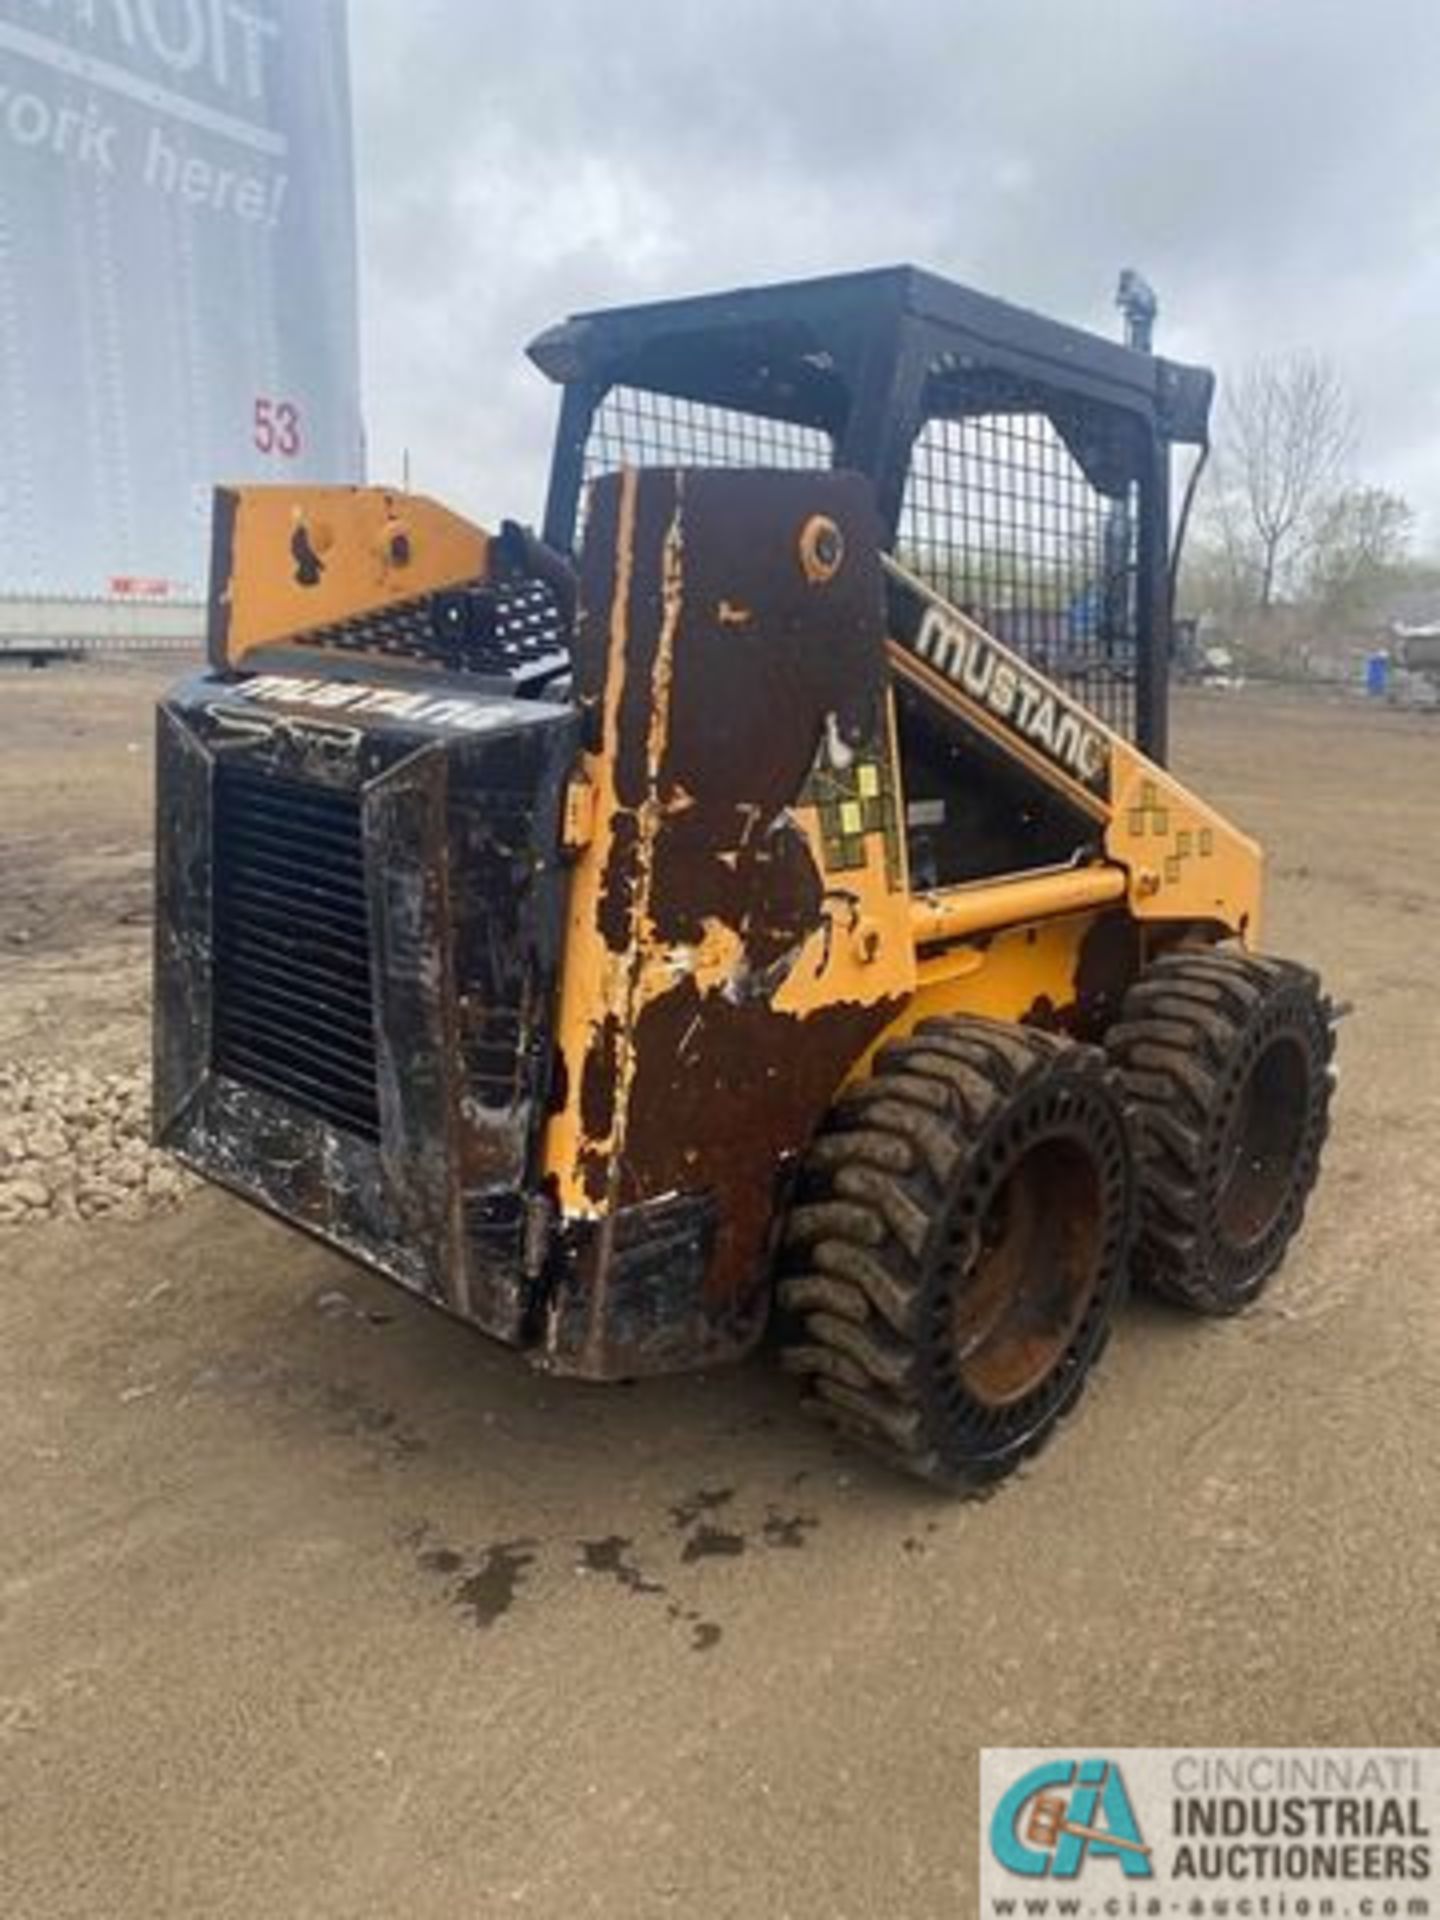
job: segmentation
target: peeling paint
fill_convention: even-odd
[[[866,490],[846,477],[643,473],[599,483],[591,506],[591,538],[614,539],[613,554],[586,549],[577,671],[603,715],[595,836],[576,870],[559,1029],[576,1100],[548,1131],[545,1153],[568,1217],[598,1222],[552,1314],[548,1342],[554,1362],[587,1373],[643,1370],[654,1356],[616,1338],[611,1269],[622,1266],[620,1222],[671,1191],[714,1205],[713,1247],[699,1284],[721,1348],[753,1339],[764,1316],[766,1242],[780,1167],[809,1134],[854,1055],[900,1005],[914,968],[903,896],[893,891],[882,835],[867,840],[867,869],[846,889],[877,927],[888,964],[873,968],[833,939],[819,811],[802,798],[819,752],[836,759],[885,752],[888,738],[880,577]],[[816,504],[850,527],[849,565],[833,584],[809,584],[796,567],[784,531]],[[733,604],[767,607],[766,630],[752,637],[717,611]],[[584,1340],[574,1344],[573,1288],[587,1287]],[[676,1283],[676,1324],[693,1310],[689,1286]],[[613,1112],[598,1089],[614,1078]],[[594,647],[603,620],[605,658]]]

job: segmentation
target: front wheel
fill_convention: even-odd
[[[1107,1338],[1112,1313],[1125,1282],[1133,1213],[1133,1161],[1116,1079],[1100,1051],[1034,1030],[979,1018],[924,1020],[909,1038],[882,1049],[870,1078],[844,1095],[806,1156],[786,1231],[779,1302],[786,1329],[785,1364],[810,1385],[809,1406],[912,1474],[958,1490],[982,1488],[1040,1446],[1076,1399]]]
[[[1123,1076],[1135,1129],[1139,1161],[1141,1221],[1136,1256],[1137,1276],[1157,1291],[1197,1311],[1222,1315],[1236,1312],[1257,1297],[1300,1225],[1326,1137],[1332,1080],[1333,1017],[1314,974],[1298,965],[1228,950],[1180,951],[1157,959],[1129,991],[1105,1043]]]

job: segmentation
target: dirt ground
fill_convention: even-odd
[[[974,1912],[977,1749],[986,1744],[1440,1743],[1440,1286],[1440,1031],[1433,990],[1440,876],[1433,845],[1440,720],[1247,693],[1181,698],[1177,765],[1272,849],[1271,947],[1313,960],[1355,1011],[1341,1032],[1341,1090],[1323,1186],[1284,1271],[1256,1311],[1222,1324],[1132,1303],[1080,1413],[1030,1471],[984,1505],[950,1505],[868,1466],[804,1421],[770,1365],[622,1390],[557,1385],[352,1266],[208,1189],[145,1221],[59,1221],[0,1232],[0,1911],[7,1920],[541,1915],[952,1916]],[[7,671],[0,695],[0,1061],[131,1071],[146,1050],[151,669]]]

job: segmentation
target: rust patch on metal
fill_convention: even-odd
[[[614,1012],[607,1014],[601,1023],[594,1043],[585,1058],[581,1079],[580,1104],[582,1123],[587,1134],[595,1139],[608,1138],[614,1127],[619,1056],[622,1034],[619,1018]]]
[[[641,1199],[641,1182],[653,1192],[694,1187],[700,1180],[720,1197],[715,1244],[706,1289],[712,1298],[739,1304],[763,1286],[768,1238],[777,1196],[777,1163],[806,1142],[832,1099],[846,1068],[902,1002],[822,1007],[804,1019],[777,1012],[761,1001],[739,1004],[700,994],[692,980],[647,1006],[636,1029],[636,1062],[620,1204]]]
[[[650,472],[599,482],[593,491],[582,599],[583,696],[595,717],[597,810],[594,838],[577,867],[562,1021],[576,1097],[551,1134],[552,1163],[566,1211],[595,1219],[569,1266],[550,1320],[549,1346],[555,1363],[595,1375],[646,1371],[684,1335],[705,1350],[748,1344],[763,1322],[766,1244],[777,1196],[777,1169],[806,1142],[853,1059],[895,1014],[913,982],[913,951],[880,815],[858,814],[846,843],[852,864],[838,889],[826,867],[833,836],[812,795],[815,766],[879,762],[890,750],[878,537],[867,488],[849,476]],[[699,1295],[676,1280],[669,1324],[654,1319],[664,1302],[637,1276],[650,1209],[703,1198],[711,1228],[684,1241],[692,1260],[705,1243]],[[796,544],[809,526],[826,563],[806,574]],[[735,607],[763,609],[763,617],[737,624]],[[588,928],[581,916],[587,885],[595,906]]]

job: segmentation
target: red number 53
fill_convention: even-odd
[[[257,450],[266,455],[277,454],[286,458],[294,458],[301,450],[301,421],[298,407],[292,401],[258,396],[254,401],[252,439]]]

